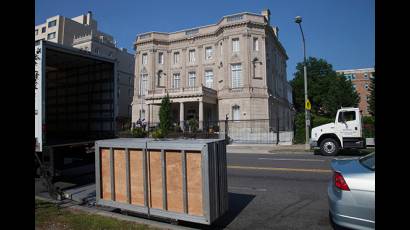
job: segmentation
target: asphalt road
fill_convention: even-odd
[[[330,168],[330,161],[335,157],[326,157],[307,152],[303,153],[257,154],[228,153],[228,175],[229,211],[225,217],[206,229],[312,229],[332,229],[328,218],[327,187],[332,175]],[[205,228],[204,226],[195,228]]]
[[[200,229],[317,229],[332,229],[328,216],[327,186],[331,178],[330,161],[335,157],[328,157],[316,155],[312,152],[286,152],[282,152],[274,154],[236,153],[227,153],[228,171],[229,211],[225,216],[210,226],[201,225],[183,222],[178,224],[182,226]],[[361,154],[350,154],[337,157],[341,158],[358,156]]]

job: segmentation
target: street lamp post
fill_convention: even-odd
[[[307,78],[306,55],[305,40],[301,24],[302,20],[303,19],[299,16],[298,15],[295,19],[295,24],[296,22],[299,26],[302,36],[303,45],[304,57],[304,85],[305,105],[305,128],[306,134],[305,149],[308,150],[310,149],[309,142],[309,130],[310,122],[308,116],[308,111],[306,108],[307,98],[308,100],[307,93]]]

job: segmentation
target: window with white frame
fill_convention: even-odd
[[[195,72],[189,72],[188,77],[188,87],[195,87],[196,76]]]
[[[145,119],[145,110],[141,109],[143,110],[140,110],[140,117],[141,121],[143,119]]]
[[[54,20],[49,22],[48,21],[48,26],[49,28],[52,27],[56,26],[56,20]]]
[[[214,80],[213,72],[212,70],[208,70],[206,71],[205,72],[205,86],[209,88],[213,88],[213,78]]]
[[[142,64],[145,65],[147,64],[148,58],[147,54],[145,53],[143,54],[142,55]]]
[[[365,84],[364,87],[367,91],[368,89],[368,84]]]
[[[172,86],[170,87],[175,88],[180,88],[180,74],[178,73],[174,73],[173,75]]]
[[[232,120],[240,120],[240,107],[238,105],[234,105],[232,108]]]
[[[259,51],[259,45],[258,38],[254,38],[253,41],[253,50],[255,51]]]
[[[353,89],[356,90],[356,84],[352,84]]]
[[[160,64],[164,64],[164,54],[161,52],[159,52],[158,57],[158,63]]]
[[[232,52],[239,52],[240,50],[239,38],[236,38],[232,39]]]
[[[141,74],[140,83],[140,89],[139,94],[142,95],[146,95],[147,86],[147,82],[148,74]]]
[[[54,32],[47,35],[47,40],[50,40],[55,38],[56,36],[56,32]]]
[[[205,59],[208,60],[212,59],[212,47],[206,47],[205,50]]]
[[[241,64],[232,64],[231,67],[231,87],[233,88],[237,88],[242,87],[242,73]]]
[[[366,79],[368,79],[368,74],[366,73],[364,73],[364,79],[368,80]]]
[[[195,61],[195,50],[189,50],[189,63],[194,63]]]
[[[42,27],[42,33],[45,33],[46,31],[46,27]]]
[[[175,52],[174,55],[174,64],[178,64],[179,62],[179,57],[180,53],[179,52]]]

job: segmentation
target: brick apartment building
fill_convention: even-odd
[[[370,95],[370,90],[369,92],[371,81],[371,80],[374,76],[374,72],[375,72],[374,68],[365,68],[361,69],[339,70],[335,71],[340,74],[343,74],[347,79],[351,80],[354,88],[358,94],[360,98],[359,105],[359,109],[363,112],[361,113],[365,116],[371,115],[369,113],[369,106],[368,102]]]

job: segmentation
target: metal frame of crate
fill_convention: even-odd
[[[210,225],[214,221],[227,212],[228,208],[226,146],[224,139],[164,139],[160,140],[136,138],[120,138],[115,139],[95,141],[96,173],[96,201],[98,205],[113,207],[143,214]],[[131,162],[130,157],[130,151],[141,151],[142,155],[143,199],[143,205],[133,204],[131,187],[134,185],[131,179],[137,171],[130,171]],[[103,197],[102,158],[103,150],[109,151],[109,158],[106,155],[104,159],[109,159],[109,192],[109,199]],[[116,177],[119,169],[122,174],[125,169],[125,195],[117,199]],[[116,150],[125,152],[125,166],[115,170],[114,154]],[[190,205],[194,206],[194,202],[200,202],[192,188],[199,185],[194,180],[199,177],[191,177],[200,169],[200,197],[202,201],[195,210]],[[181,172],[175,172],[175,164],[168,168],[167,159],[173,155],[170,159],[181,165]],[[195,154],[200,154],[200,167],[195,167],[192,160],[199,157]],[[155,191],[157,207],[153,207],[153,200],[154,196],[150,193]],[[169,206],[172,202],[179,211],[171,210]],[[182,180],[182,187],[173,183],[168,183]],[[118,178],[123,183],[119,189],[123,189],[124,178]],[[155,190],[150,186],[158,186],[162,188]],[[172,192],[168,191],[168,186],[175,188]],[[175,197],[175,194],[180,195],[183,197]],[[106,183],[103,188],[108,188]],[[182,198],[182,204],[178,202]],[[167,178],[169,172],[171,177]],[[167,196],[172,195],[171,199]],[[174,178],[180,176],[183,178]],[[160,193],[162,197],[158,198]]]

